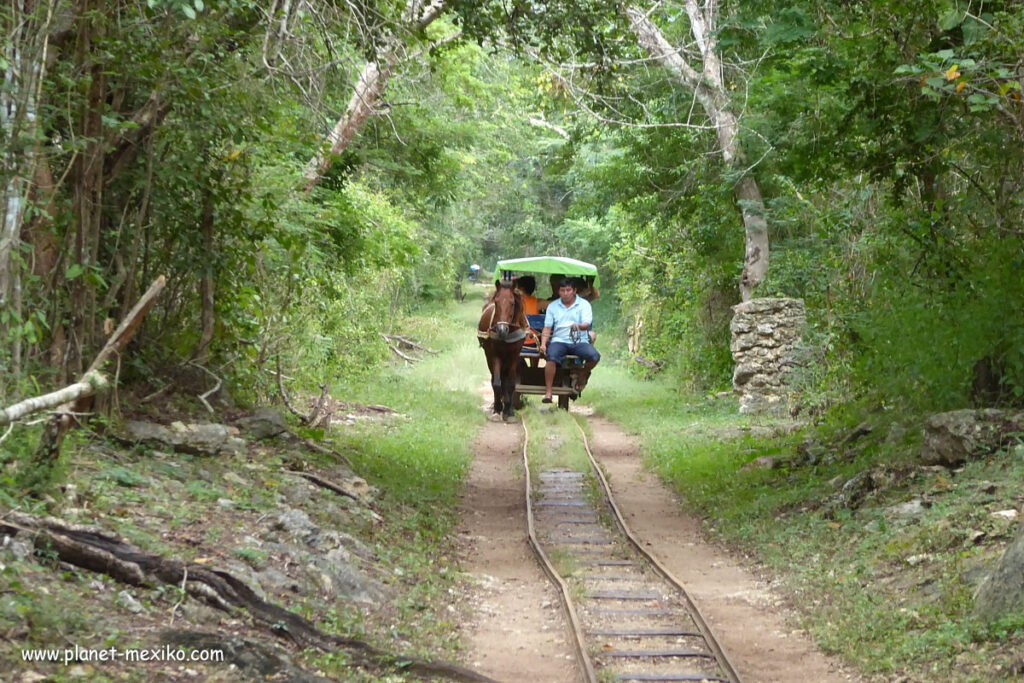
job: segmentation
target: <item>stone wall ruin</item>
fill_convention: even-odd
[[[747,414],[785,414],[789,408],[789,394],[787,383],[792,370],[798,365],[795,354],[796,346],[801,339],[806,320],[804,300],[789,298],[759,298],[733,306],[734,316],[730,326],[732,338],[731,351],[735,366],[733,377],[733,389],[740,397],[740,412]]]

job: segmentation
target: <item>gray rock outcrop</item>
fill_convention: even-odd
[[[975,595],[974,615],[986,621],[993,621],[1005,615],[1024,612],[1024,530],[1022,530],[1006,550],[991,573],[981,582]]]
[[[298,592],[305,592],[310,585],[315,585],[325,594],[345,597],[354,601],[377,605],[386,598],[386,589],[380,582],[367,576],[359,566],[363,562],[370,563],[377,559],[371,549],[354,537],[346,533],[317,526],[304,511],[296,509],[284,509],[270,522],[268,533],[264,534],[264,548],[291,557],[291,563],[302,568],[302,576],[296,584]]]
[[[247,451],[247,442],[237,436],[238,431],[223,424],[205,423],[187,424],[175,422],[168,426],[148,422],[128,421],[126,425],[129,438],[137,442],[153,444],[176,451],[198,455],[217,455],[221,454],[240,455]]]
[[[285,433],[289,428],[283,414],[272,408],[264,407],[258,409],[250,416],[239,418],[236,423],[247,436],[253,439],[262,440]]]
[[[788,392],[787,385],[790,373],[798,364],[794,351],[801,338],[806,321],[805,307],[803,300],[788,298],[760,298],[733,306],[734,316],[730,326],[732,336],[731,351],[735,365],[733,377],[733,389],[740,397],[740,413],[752,413],[782,414],[788,409]]]
[[[925,464],[956,467],[972,459],[985,456],[995,451],[1003,445],[1007,434],[1024,432],[1024,411],[993,409],[966,409],[931,415],[925,422],[921,459]]]

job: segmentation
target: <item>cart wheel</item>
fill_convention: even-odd
[[[564,394],[558,396],[558,405],[559,409],[568,411],[569,407],[570,399],[569,395]]]

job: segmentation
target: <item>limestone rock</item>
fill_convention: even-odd
[[[732,333],[731,350],[735,364],[733,379],[734,392],[740,394],[740,412],[778,414],[785,413],[788,407],[787,382],[792,371],[798,364],[794,354],[795,347],[801,339],[805,322],[805,308],[802,300],[787,298],[764,298],[748,301],[733,307],[734,315],[730,328]]]
[[[282,414],[273,408],[265,407],[257,410],[250,416],[241,418],[235,421],[244,434],[255,440],[263,440],[287,432],[288,426]]]
[[[271,524],[271,531],[282,531],[299,543],[291,543],[286,540],[268,538],[265,549],[288,555],[293,559],[290,563],[303,567],[303,575],[292,589],[299,590],[310,585],[317,585],[322,592],[370,604],[377,604],[385,598],[386,591],[383,585],[366,575],[359,567],[360,560],[370,561],[376,559],[372,550],[360,541],[349,534],[335,530],[318,527],[303,510],[284,509]]]
[[[973,458],[981,457],[997,450],[1002,444],[1003,434],[1024,431],[1024,412],[998,409],[967,409],[931,415],[925,422],[924,437],[920,458],[925,464],[955,467]]]
[[[975,616],[987,621],[992,621],[1011,613],[1024,612],[1024,533],[1019,533],[997,563],[994,569],[981,583],[976,593],[974,611]]]
[[[126,426],[130,438],[135,441],[169,447],[173,450],[198,455],[241,455],[247,451],[247,443],[236,436],[238,431],[221,424],[209,423],[186,424],[179,422],[175,422],[168,426],[148,422],[128,421]]]
[[[274,644],[224,633],[177,630],[166,630],[161,635],[161,641],[168,645],[197,650],[217,650],[223,653],[224,661],[220,666],[231,665],[237,668],[243,675],[242,680],[285,680],[297,683],[328,683],[332,680],[304,670],[294,663],[289,652]],[[221,681],[221,675],[216,678]]]

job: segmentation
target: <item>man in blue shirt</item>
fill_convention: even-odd
[[[546,356],[545,377],[545,394],[541,402],[552,403],[552,389],[557,366],[564,362],[566,355],[574,355],[583,359],[585,363],[574,390],[579,394],[585,387],[591,371],[600,359],[600,354],[589,341],[588,331],[592,327],[593,315],[590,303],[582,297],[577,296],[575,281],[571,278],[565,277],[559,283],[559,298],[549,304],[545,313],[545,321],[539,348],[540,353]]]

